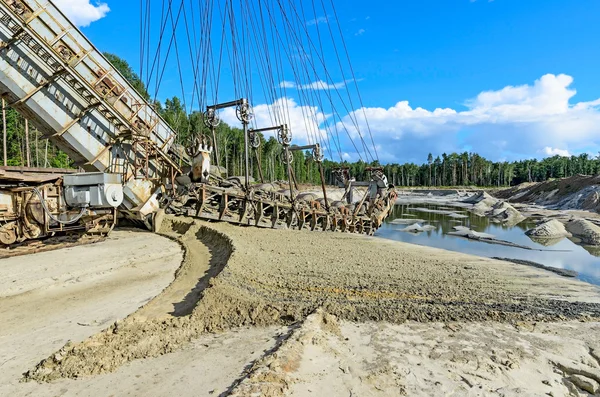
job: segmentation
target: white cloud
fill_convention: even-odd
[[[571,156],[568,150],[561,149],[548,147],[543,148],[543,153],[548,156],[553,156],[558,155],[564,157],[569,157]]]
[[[358,30],[355,34],[355,36],[359,36],[363,35],[366,31],[366,30],[361,28],[361,29]]]
[[[531,85],[509,86],[499,90],[483,92],[473,99],[466,102],[467,110],[462,111],[446,108],[439,108],[432,111],[421,108],[412,108],[407,101],[402,101],[390,108],[368,108],[356,110],[352,115],[356,118],[363,133],[368,133],[363,113],[367,115],[375,140],[385,149],[379,153],[383,161],[421,161],[428,152],[437,153],[470,150],[477,152],[491,159],[506,158],[512,159],[534,156],[539,153],[545,153],[545,148],[561,148],[562,153],[593,151],[599,147],[600,125],[600,99],[589,102],[570,103],[577,92],[571,88],[573,80],[572,76],[547,74]],[[344,118],[346,126],[352,126],[350,115]],[[355,137],[358,133],[353,129],[352,133]]]
[[[510,86],[494,91],[486,91],[466,102],[466,109],[439,108],[430,110],[419,107],[413,108],[408,101],[401,101],[389,108],[367,107],[343,116],[338,128],[345,159],[358,159],[358,154],[346,136],[345,126],[354,139],[359,150],[363,150],[354,127],[354,120],[358,124],[368,146],[370,141],[364,115],[366,114],[382,162],[424,162],[429,152],[438,155],[445,153],[468,151],[476,152],[491,160],[512,160],[525,158],[600,152],[600,99],[586,102],[572,102],[576,92],[572,87],[573,78],[567,75],[548,74],[528,85]],[[261,105],[254,108],[256,126],[261,127],[276,124],[268,114],[284,114],[294,133],[294,142],[301,144],[308,142],[317,134],[325,134],[324,120],[333,123],[333,118],[315,107],[301,107],[292,99],[281,99],[270,105]],[[229,109],[223,113],[224,121],[238,125],[234,109]],[[324,86],[318,81],[315,86]],[[291,82],[281,82],[290,86]],[[289,117],[284,109],[289,109]]]
[[[106,3],[98,2],[94,5],[90,3],[90,0],[54,0],[54,4],[76,25],[80,27],[87,27],[92,23],[106,16],[110,9]]]
[[[346,87],[347,82],[345,81],[331,84],[321,80],[317,80],[319,81],[312,82],[301,86],[302,89],[319,90],[323,90],[342,89]]]
[[[287,81],[283,81],[280,83],[280,87],[283,88],[295,88],[296,86],[297,85],[293,82]]]
[[[348,83],[355,81],[351,79],[342,82],[334,83],[328,83],[322,80],[315,81],[307,84],[299,85],[293,82],[287,81],[283,81],[279,84],[281,88],[294,88],[314,90],[325,90],[342,89],[346,88]]]
[[[320,16],[318,17],[310,20],[306,22],[307,27],[308,26],[311,26],[321,24],[327,24],[328,22],[328,17],[326,16]]]
[[[254,116],[250,127],[259,128],[287,124],[291,130],[294,143],[299,144],[314,143],[318,141],[325,142],[326,132],[320,127],[324,122],[327,117],[317,107],[305,106],[300,106],[294,99],[288,98],[282,98],[277,100],[272,104],[264,104],[253,107]],[[228,124],[234,126],[239,126],[241,124],[237,118],[235,108],[227,108],[222,111],[220,115],[221,119]],[[275,132],[265,133],[266,136],[275,136]]]

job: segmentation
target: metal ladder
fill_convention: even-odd
[[[175,140],[176,134],[154,109],[120,74],[74,25],[70,22],[50,0],[0,0],[0,90],[11,106],[28,118],[44,135],[73,159],[77,165],[87,170],[107,172],[115,155],[134,164],[139,153],[132,150],[132,141],[142,138],[156,155],[149,159],[147,184],[139,181],[131,184],[132,191],[127,194],[127,182],[126,187],[127,208],[131,209],[142,205],[148,198],[149,186],[161,177],[178,169],[178,158],[172,159],[169,149]],[[132,174],[130,178],[135,179],[136,175]]]

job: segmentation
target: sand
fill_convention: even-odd
[[[117,320],[125,317],[156,296],[173,281],[175,272],[181,263],[182,253],[179,244],[159,236],[144,232],[119,230],[114,232],[107,241],[89,246],[83,246],[0,260],[0,324],[0,396],[13,395],[13,390],[20,390],[19,380],[22,374],[69,341],[81,341],[101,331]]]
[[[545,182],[535,183],[524,183],[507,189],[495,190],[494,195],[500,198],[509,200],[514,203],[524,203],[542,205],[548,208],[559,210],[585,210],[598,213],[600,210],[600,177],[596,175],[589,176],[583,175],[576,175],[571,177],[551,180]]]
[[[565,228],[563,223],[555,219],[552,219],[542,223],[533,229],[527,231],[526,235],[540,239],[541,238],[554,239],[571,236],[571,235]]]
[[[422,225],[418,223],[416,223],[401,229],[397,229],[405,232],[416,233],[429,232],[437,229],[436,228],[436,227],[432,225]]]
[[[600,246],[600,227],[587,220],[583,219],[576,219],[567,223],[566,226],[567,230],[582,241],[583,244],[593,246]]]
[[[195,245],[208,245],[214,274],[196,307],[189,316],[179,316],[151,321],[136,321],[136,313],[83,343],[66,346],[27,374],[27,379],[50,380],[65,377],[73,378],[112,371],[133,360],[157,356],[175,351],[204,332],[220,331],[248,325],[268,326],[294,324],[321,306],[329,313],[351,321],[382,321],[401,323],[409,320],[422,322],[443,321],[549,321],[561,319],[587,320],[600,317],[600,298],[597,288],[582,282],[558,279],[554,275],[518,265],[435,249],[352,235],[243,228],[225,224],[208,224],[186,218],[166,218],[166,229],[169,234],[179,234],[182,244],[191,246],[182,265],[183,270],[197,261]]]
[[[600,374],[599,344],[595,336],[600,330],[600,323],[581,324],[569,323],[556,324],[520,323],[515,325],[480,323],[433,323],[425,324],[410,322],[399,325],[380,323],[357,324],[337,319],[318,311],[310,317],[275,354],[267,356],[256,365],[252,373],[235,389],[234,396],[262,395],[267,396],[432,396],[436,395],[553,396],[585,396],[583,386],[596,393]]]
[[[496,395],[530,395],[573,375],[573,361],[597,367],[589,356],[600,317],[600,294],[597,287],[530,267],[431,248],[353,235],[256,229],[167,217],[162,233],[178,242],[140,232],[160,251],[139,250],[124,240],[116,256],[142,256],[137,266],[143,268],[155,258],[180,260],[177,242],[187,250],[174,282],[169,288],[175,266],[171,265],[162,284],[150,292],[158,296],[147,303],[149,290],[132,305],[122,308],[120,303],[99,304],[92,294],[75,295],[85,306],[85,311],[95,318],[98,307],[119,312],[102,324],[72,338],[53,336],[71,334],[73,330],[32,310],[19,312],[25,326],[5,333],[11,344],[2,343],[0,349],[14,369],[2,375],[2,395],[108,394],[159,395],[249,395],[257,383],[269,389],[263,395],[400,395],[431,395],[433,390],[464,392],[494,389]],[[47,330],[45,340],[52,334],[53,344],[35,346],[23,332],[30,323]],[[28,303],[34,307],[46,298],[31,286]],[[572,369],[564,371],[548,362],[549,356]],[[174,250],[170,255],[158,245],[159,240]],[[20,374],[29,370],[28,382],[19,383]],[[67,310],[60,305],[46,312]],[[12,348],[30,343],[32,349]],[[15,315],[6,311],[0,321]],[[18,277],[12,290],[21,288]],[[101,260],[106,253],[98,252],[94,255]],[[286,356],[288,364],[276,362]]]

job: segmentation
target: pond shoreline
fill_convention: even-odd
[[[382,238],[476,255],[489,258],[510,258],[513,263],[538,267],[564,276],[571,277],[600,286],[600,257],[595,255],[596,251],[584,246],[575,238],[539,239],[527,236],[526,232],[536,227],[543,220],[559,218],[563,221],[572,217],[585,218],[581,211],[562,211],[534,208],[521,204],[516,207],[523,216],[522,220],[513,224],[489,216],[491,212],[475,212],[472,196],[476,195],[497,207],[504,206],[493,203],[499,201],[483,193],[463,192],[442,195],[406,193],[401,193],[389,219],[375,235]],[[597,214],[588,213],[591,219],[597,218]]]

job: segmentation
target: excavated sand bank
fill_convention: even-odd
[[[576,175],[571,177],[552,180],[536,183],[525,183],[506,189],[499,190],[494,193],[496,197],[508,200],[513,203],[520,203],[535,204],[558,210],[585,210],[597,213],[600,212],[600,176],[596,176]]]
[[[351,235],[243,228],[225,224],[209,224],[185,218],[167,218],[162,229],[166,235],[178,239],[187,250],[179,275],[197,274],[199,263],[205,269],[199,284],[180,302],[169,302],[176,295],[169,295],[169,289],[136,313],[82,343],[66,346],[26,375],[27,380],[47,381],[63,377],[73,378],[113,371],[131,360],[157,356],[174,351],[202,333],[249,325],[293,324],[319,308],[344,320],[360,322],[371,321],[402,322],[495,321],[514,323],[520,321],[547,321],[569,319],[585,321],[600,318],[600,295],[597,287],[577,281],[563,279],[547,272],[505,262],[390,241]],[[181,309],[165,313],[166,302]]]

